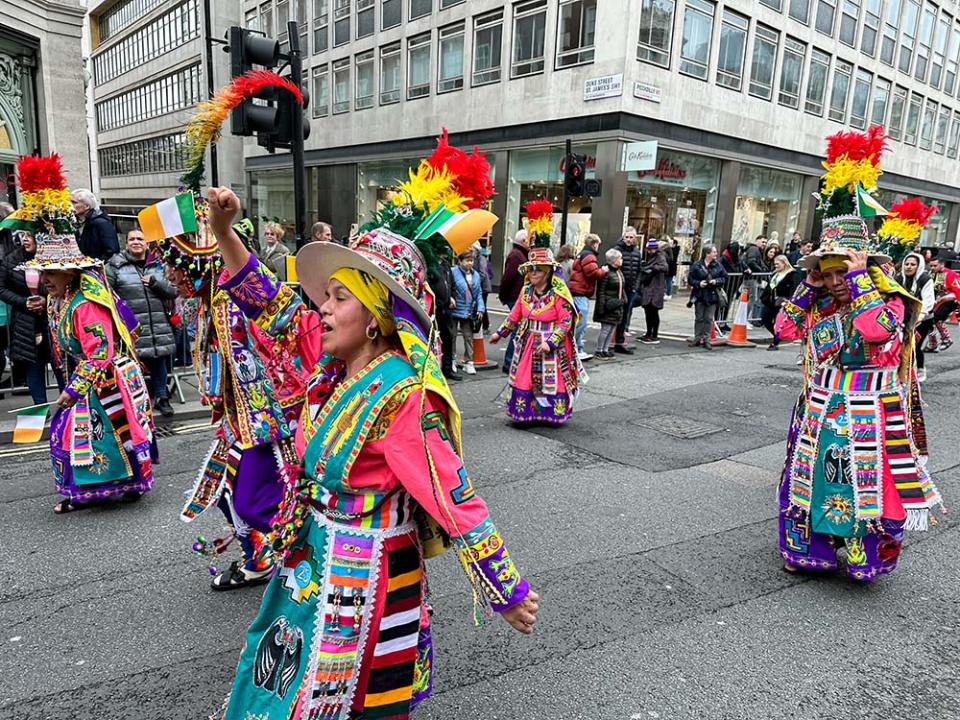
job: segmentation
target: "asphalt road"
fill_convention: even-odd
[[[497,619],[479,629],[471,626],[469,587],[452,555],[428,563],[435,609],[435,695],[414,714],[415,720],[810,718],[960,718],[960,511],[944,517],[931,533],[911,535],[897,573],[868,586],[853,586],[841,577],[799,578],[782,572],[776,549],[775,488],[782,462],[785,425],[800,382],[793,349],[692,351],[678,343],[665,342],[624,361],[590,367],[592,378],[572,420],[563,428],[523,431],[509,426],[502,411],[504,375],[489,371],[453,388],[463,410],[468,467],[517,561],[543,600],[535,636],[522,638]],[[154,491],[138,505],[58,516],[46,452],[0,455],[0,514],[5,562],[0,592],[0,719],[195,720],[206,717],[227,693],[246,627],[258,609],[258,590],[212,594],[204,566],[188,548],[196,534],[217,532],[217,517],[183,525],[177,512],[209,442],[210,432],[189,431],[160,441],[162,461]],[[930,357],[925,396],[934,475],[951,507],[960,507],[960,350]]]

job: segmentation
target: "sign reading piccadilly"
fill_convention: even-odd
[[[626,172],[635,171],[647,171],[652,170],[656,167],[657,149],[657,140],[647,141],[627,143],[624,147],[624,151],[621,166],[621,170]]]
[[[588,79],[584,82],[584,101],[589,101],[604,98],[621,96],[623,91],[623,73],[613,75],[609,75],[596,78]]]
[[[635,97],[653,102],[660,103],[662,99],[662,89],[658,86],[648,82],[640,81],[636,81],[634,85],[633,93]]]

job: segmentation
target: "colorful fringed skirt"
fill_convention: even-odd
[[[920,456],[913,441],[906,391],[898,378],[897,369],[869,369],[847,370],[825,365],[814,372],[808,390],[795,409],[788,438],[788,453],[780,489],[779,540],[781,555],[788,566],[829,571],[837,567],[837,548],[846,548],[848,576],[864,581],[893,571],[898,560],[904,529],[925,529],[929,510],[940,499],[924,469],[925,457]]]
[[[537,351],[537,347],[543,338],[553,333],[554,323],[530,320],[525,332],[518,335],[515,341],[517,345],[510,371],[510,381],[511,389],[506,408],[508,416],[514,421],[520,423],[532,423],[563,424],[571,415],[581,381],[582,369],[574,351],[571,337],[569,333],[554,351],[544,354]]]
[[[343,513],[311,510],[289,553],[267,587],[259,613],[249,629],[237,674],[225,711],[227,720],[267,717],[301,720],[407,718],[413,706],[430,693],[431,649],[429,626],[422,600],[421,553],[412,516],[414,504],[402,490],[385,498],[378,510],[359,519],[345,518]]]

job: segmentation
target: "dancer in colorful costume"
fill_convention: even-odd
[[[870,239],[862,215],[883,213],[869,193],[875,190],[885,138],[880,127],[872,127],[866,134],[842,132],[828,138],[828,153],[821,193],[823,224],[820,249],[800,261],[808,276],[778,315],[775,326],[780,338],[805,341],[805,384],[788,432],[788,453],[780,488],[779,543],[786,570],[836,570],[838,548],[846,548],[846,574],[854,580],[867,581],[895,570],[905,530],[926,530],[932,509],[941,499],[926,471],[927,454],[917,384],[912,370],[913,330],[918,302],[881,269],[892,260],[880,243]]]
[[[296,87],[273,73],[258,71],[240,77],[217,93],[211,101],[203,104],[187,126],[189,169],[181,179],[184,192],[160,206],[153,206],[139,213],[146,240],[155,242],[182,296],[199,298],[192,361],[203,403],[211,408],[213,422],[218,424],[214,438],[180,518],[189,523],[211,506],[217,505],[230,525],[230,534],[212,541],[198,537],[193,549],[209,558],[224,553],[235,538],[242,556],[219,574],[211,564],[213,590],[232,590],[266,583],[273,571],[271,554],[263,547],[264,534],[272,527],[285,486],[295,480],[297,460],[293,446],[293,428],[301,410],[305,388],[297,361],[278,351],[275,340],[257,326],[216,282],[222,266],[219,250],[208,232],[206,219],[207,205],[199,193],[205,148],[215,137],[230,108],[268,84],[294,91]],[[255,235],[252,223],[244,219],[235,230],[249,241]],[[158,219],[175,214],[179,220],[165,225]],[[165,229],[172,227],[185,233],[169,236]]]
[[[507,403],[507,414],[516,423],[538,423],[563,424],[570,416],[581,386],[587,378],[573,341],[576,324],[581,322],[566,284],[556,271],[558,267],[549,248],[552,231],[552,204],[545,199],[527,203],[527,231],[532,240],[528,260],[519,269],[526,279],[519,298],[502,325],[489,339],[494,345],[515,330],[515,351],[510,370],[511,393]]]
[[[17,167],[23,204],[12,219],[17,228],[32,231],[37,243],[37,255],[23,264],[26,274],[38,273],[48,296],[47,307],[54,360],[69,378],[56,403],[58,409],[50,428],[50,448],[57,490],[64,498],[53,509],[59,515],[114,499],[129,503],[138,500],[153,486],[152,464],[158,460],[149,398],[135,350],[136,317],[107,287],[100,261],[82,255],[76,240],[79,224],[71,208],[59,156],[44,157],[23,157]]]
[[[431,690],[432,656],[423,559],[442,549],[444,539],[453,538],[478,600],[484,599],[520,632],[531,633],[538,600],[517,570],[461,462],[460,415],[442,375],[436,351],[436,328],[431,317],[425,256],[436,257],[434,226],[469,245],[489,222],[486,211],[451,212],[438,197],[461,188],[442,165],[438,170],[425,161],[396,194],[401,198],[380,211],[378,228],[364,230],[351,249],[330,243],[310,243],[297,254],[297,272],[306,293],[321,309],[309,312],[297,296],[270,276],[230,230],[230,220],[240,205],[229,189],[210,189],[211,225],[219,240],[226,270],[220,284],[243,310],[299,360],[309,376],[307,401],[295,434],[298,454],[303,460],[302,484],[271,540],[284,558],[266,591],[260,612],[250,629],[225,714],[228,720],[251,717],[318,718],[404,718]],[[402,226],[419,238],[416,244],[398,232]]]

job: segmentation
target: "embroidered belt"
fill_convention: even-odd
[[[898,370],[894,368],[845,370],[826,365],[816,370],[811,380],[812,387],[829,391],[840,391],[856,393],[870,393],[893,390],[898,390],[901,385],[898,374]]]

